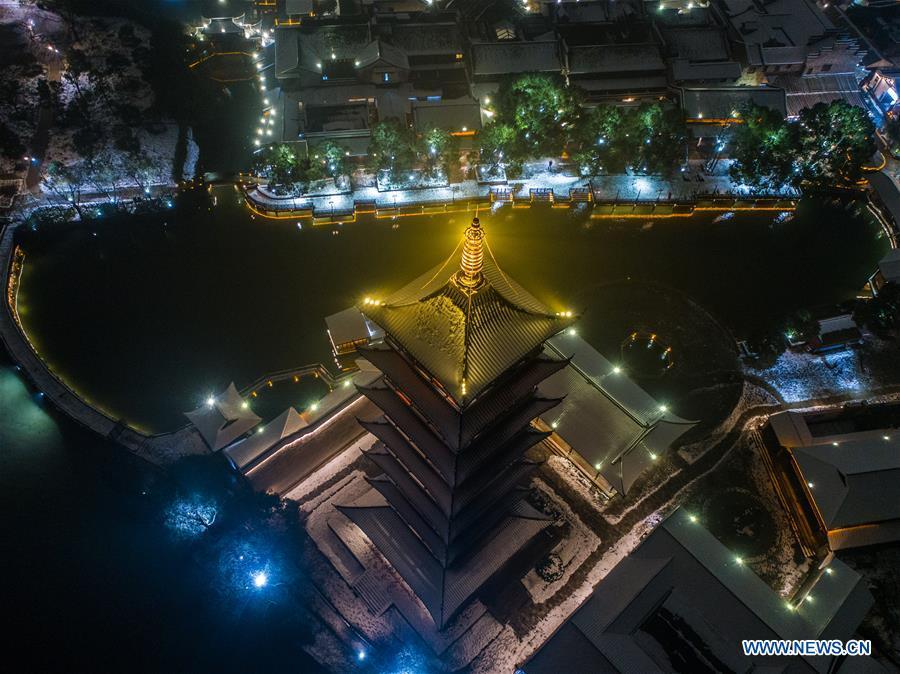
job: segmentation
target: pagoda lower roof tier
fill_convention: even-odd
[[[538,353],[504,376],[502,381],[491,387],[471,405],[463,410],[457,408],[436,390],[437,385],[424,379],[425,375],[412,364],[399,352],[387,346],[360,349],[362,354],[383,373],[385,381],[390,387],[400,390],[421,415],[427,419],[434,430],[449,447],[457,449],[468,444],[476,437],[490,428],[491,424],[533,391],[538,384],[561,370],[568,364],[568,360],[549,358]]]
[[[439,629],[443,629],[473,595],[541,530],[550,523],[525,503],[519,501],[493,528],[492,535],[468,556],[462,557],[448,567],[442,566],[433,556],[427,547],[390,505],[342,505],[337,508],[359,527],[386,558],[428,610]]]

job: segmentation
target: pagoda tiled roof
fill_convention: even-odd
[[[555,313],[506,276],[490,256],[486,256],[483,266],[484,281],[478,288],[466,289],[457,284],[453,276],[456,267],[443,263],[383,300],[365,304],[361,310],[384,330],[389,337],[435,378],[460,407],[465,407],[502,374],[528,354],[538,349],[543,342],[569,325],[573,317]]]

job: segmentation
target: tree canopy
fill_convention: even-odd
[[[498,121],[508,124],[521,134],[520,141],[531,155],[558,154],[565,146],[581,110],[579,90],[565,86],[559,78],[541,74],[525,74],[514,79],[506,80],[501,86],[498,98]]]
[[[756,189],[805,184],[816,186],[854,183],[860,178],[863,166],[875,152],[874,127],[865,110],[838,99],[828,104],[821,103],[801,111],[796,121],[785,121],[778,112],[752,105],[741,112],[743,122],[734,129],[730,153],[734,161],[731,172],[733,178]]]
[[[411,168],[416,158],[416,140],[411,130],[406,126],[395,120],[386,120],[375,124],[371,129],[370,135],[369,154],[376,168],[394,171]]]

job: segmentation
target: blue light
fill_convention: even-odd
[[[252,579],[254,587],[258,589],[262,589],[267,585],[269,581],[267,573],[264,571],[258,571],[252,574]]]
[[[197,536],[207,530],[215,521],[217,514],[217,508],[214,501],[203,501],[197,497],[189,499],[180,499],[174,502],[167,510],[165,514],[165,525],[178,536],[187,538]]]
[[[366,652],[363,650],[359,650],[357,654],[357,660],[360,661],[364,661],[366,658]]]

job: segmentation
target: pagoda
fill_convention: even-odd
[[[569,360],[547,357],[542,344],[574,321],[571,312],[553,312],[501,272],[491,254],[477,217],[466,230],[460,266],[455,270],[445,262],[385,299],[367,298],[359,309],[385,332],[384,343],[359,349],[361,354],[383,373],[374,383],[358,390],[383,412],[377,420],[359,423],[379,440],[365,453],[381,474],[367,479],[372,489],[354,502],[338,508],[362,530],[427,608],[439,630],[444,628],[475,593],[548,523],[545,518],[524,501],[524,485],[537,464],[525,456],[527,450],[549,435],[530,424],[562,399],[539,396],[537,384],[566,366]]]

